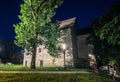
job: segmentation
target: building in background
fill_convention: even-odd
[[[70,18],[72,19],[63,20],[65,21],[60,21],[60,28],[59,26],[60,32],[60,36],[59,41],[60,39],[60,45],[62,45],[64,43],[66,45],[65,54],[65,65],[68,67],[74,67],[76,64],[77,52],[76,37],[76,18]],[[41,46],[37,47],[36,60],[36,66],[45,66],[52,67],[50,66],[54,67],[52,66],[63,67],[64,65],[64,55],[63,50],[60,50],[56,56],[51,56],[48,52],[44,45],[39,45]],[[31,62],[31,55],[28,55],[30,54],[26,51],[25,50],[23,64],[25,66],[30,66]]]
[[[65,52],[64,54],[63,50],[59,50],[59,51],[56,56],[51,56],[48,52],[44,45],[39,45],[41,46],[37,47],[36,58],[36,66],[38,66],[43,67],[41,66],[50,67],[65,67],[63,66],[70,67],[76,67],[81,66],[86,67],[90,65],[89,58],[89,54],[92,54],[92,50],[94,50],[86,45],[86,41],[85,39],[87,38],[88,34],[89,33],[81,35],[78,34],[77,36],[77,28],[78,30],[77,23],[75,16],[74,18],[72,18],[62,21],[60,21],[60,36],[59,41],[60,39],[60,45],[65,44],[66,46]],[[29,52],[25,51],[24,54],[23,65],[26,66],[30,66],[31,62],[31,55],[29,55]]]

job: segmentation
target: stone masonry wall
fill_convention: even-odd
[[[36,66],[40,66],[43,67],[41,66],[50,67],[63,67],[64,65],[64,58],[63,51],[59,51],[59,52],[55,57],[50,55],[47,51],[47,50],[44,45],[39,45],[41,46],[37,47],[36,58]],[[67,28],[63,30],[61,30],[60,44],[65,43],[67,47],[66,51],[65,52],[65,57],[66,63],[65,61],[66,65],[66,66],[73,67],[74,66],[73,57],[73,48],[72,50],[73,47],[72,46],[73,42],[72,44],[72,39],[71,28]],[[24,53],[24,58],[23,65],[26,66],[30,66],[31,59],[31,55],[27,55],[27,52]]]
[[[90,35],[88,34],[83,34],[85,35],[81,35],[77,36],[77,42],[78,56],[78,62],[80,67],[86,67],[90,66],[90,60],[89,55],[91,54],[92,56],[93,52],[93,46],[91,45],[87,45],[86,42],[86,38]]]

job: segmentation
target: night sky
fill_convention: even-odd
[[[59,21],[70,18],[75,17],[77,17],[77,21],[78,21],[79,28],[83,28],[90,25],[92,22],[94,20],[100,17],[100,15],[104,14],[107,11],[111,4],[114,4],[120,1],[120,0],[64,0],[64,3],[57,9],[56,14],[54,18],[55,19],[59,20]],[[19,22],[18,16],[20,13],[19,14],[20,9],[20,5],[22,1],[23,0],[1,0],[0,3],[0,39],[14,39],[15,34],[14,31],[13,24],[15,24]]]

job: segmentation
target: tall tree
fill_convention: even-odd
[[[100,38],[102,40],[107,40],[109,44],[118,45],[120,45],[120,14],[118,17],[117,15],[114,19],[113,17],[113,20],[107,23],[96,33]]]
[[[93,31],[90,35],[87,40],[88,43],[92,43],[94,46],[94,53],[96,56],[97,62],[98,60],[99,65],[105,65],[109,63],[109,61],[114,60],[119,60],[120,58],[119,54],[120,54],[119,50],[120,46],[120,22],[119,24],[120,20],[120,3],[112,5],[108,11],[108,12],[103,15],[97,20],[95,20],[91,26],[92,27],[92,31]]]
[[[62,0],[24,0],[24,2],[25,3],[21,4],[21,9],[20,11],[21,15],[19,15],[19,19],[22,21],[18,24],[14,25],[16,34],[16,38],[15,43],[19,46],[23,48],[29,50],[27,51],[31,52],[32,59],[31,60],[31,69],[35,69],[36,68],[35,63],[36,53],[36,49],[38,45],[45,45],[48,49],[50,54],[54,55],[54,53],[55,53],[58,46],[58,40],[57,40],[59,32],[58,34],[58,24],[55,20],[54,22],[51,20],[52,18],[55,14],[55,9],[59,7],[57,6],[60,6],[62,2]]]

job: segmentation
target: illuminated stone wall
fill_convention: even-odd
[[[75,28],[76,30],[75,25],[76,19],[74,18],[71,19],[69,19],[61,22],[60,27],[60,36],[59,41],[60,39],[60,45],[64,43],[65,43],[67,47],[65,53],[65,63],[67,67],[74,67],[75,65],[75,55],[78,55],[74,53],[78,52],[74,50],[77,50],[73,48],[77,48],[76,45],[76,37]],[[58,54],[55,55],[57,56],[51,56],[47,51],[47,50],[44,45],[39,45],[41,46],[37,47],[36,58],[36,66],[40,66],[43,67],[41,66],[50,67],[63,67],[64,65],[64,55],[62,50],[59,50]],[[24,56],[23,65],[26,66],[30,66],[31,60],[31,56],[26,54],[29,54],[26,52],[25,51]]]
[[[76,18],[70,18],[72,19],[68,19],[60,22],[60,35],[59,42],[60,40],[60,45],[64,43],[65,43],[67,47],[65,53],[65,60],[66,60],[65,62],[67,67],[87,67],[94,63],[95,63],[95,59],[94,58],[94,62],[89,55],[93,55],[93,49],[94,49],[93,45],[87,45],[86,43],[86,39],[89,35],[88,33],[77,35],[76,34],[76,30],[77,26],[76,22]],[[48,52],[44,45],[39,45],[41,46],[37,47],[36,58],[36,66],[40,66],[43,67],[41,66],[50,67],[63,67],[64,65],[64,57],[63,50],[60,49],[56,55],[57,56],[51,56]],[[25,51],[24,56],[23,65],[26,66],[30,66],[31,61],[31,57],[30,55],[26,55],[29,53]]]

